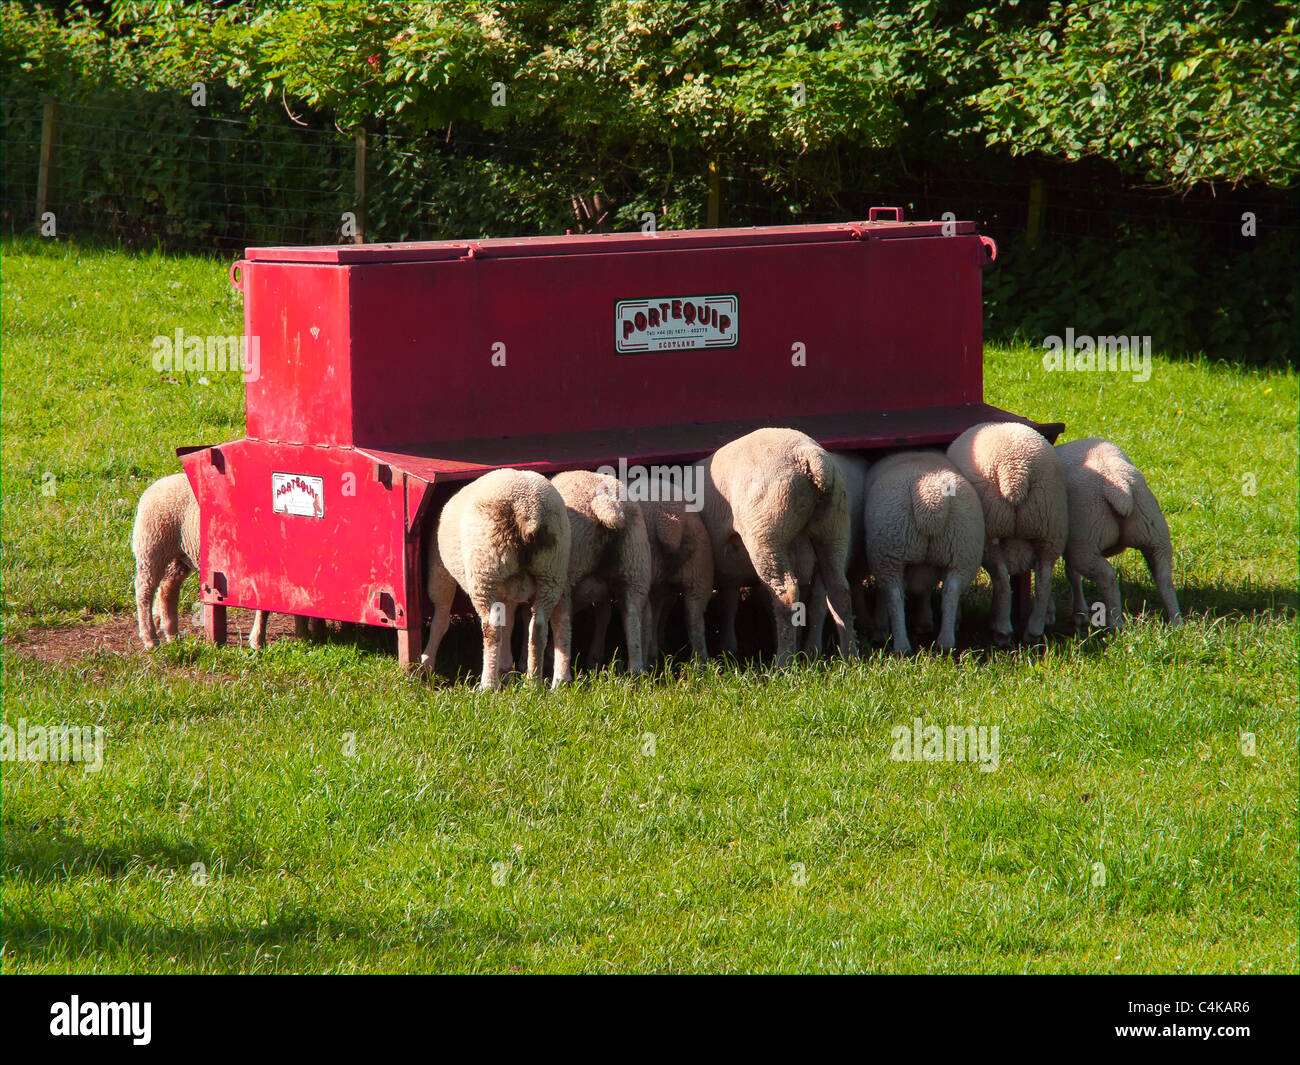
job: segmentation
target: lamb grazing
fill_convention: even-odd
[[[799,604],[799,551],[811,554],[816,575],[827,590],[826,597],[838,630],[840,652],[846,656],[857,652],[846,571],[851,523],[846,483],[831,455],[809,436],[791,429],[763,428],[725,445],[699,465],[703,475],[703,520],[713,548],[716,581],[727,605],[734,602],[740,586],[756,577],[767,587],[773,604],[778,667],[788,664],[796,650],[796,608]],[[723,620],[723,649],[735,654],[734,606]]]
[[[652,576],[651,548],[641,507],[620,497],[623,493],[619,480],[606,474],[584,471],[570,471],[557,474],[550,480],[565,504],[572,533],[567,578],[573,608],[616,601],[621,611],[628,648],[628,670],[633,675],[644,673],[642,628]],[[600,624],[608,615],[598,616],[592,660],[598,660],[603,649],[604,627]]]
[[[1114,443],[1091,437],[1056,446],[1055,450],[1065,470],[1069,509],[1069,532],[1064,555],[1067,576],[1073,588],[1075,624],[1088,624],[1088,610],[1081,583],[1085,576],[1101,588],[1108,626],[1118,630],[1123,624],[1120,588],[1113,567],[1105,560],[1127,548],[1140,549],[1162,598],[1169,624],[1178,625],[1182,620],[1171,574],[1172,548],[1167,522],[1142,473]]]
[[[198,503],[186,475],[179,473],[159,478],[144,491],[138,504],[132,536],[132,547],[136,562],[136,599],[139,637],[147,650],[157,646],[158,637],[153,606],[156,592],[158,603],[158,617],[167,643],[176,639],[179,631],[178,613],[180,589],[186,577],[198,569],[200,534],[200,513]],[[260,648],[264,641],[267,613],[258,610],[249,639],[251,647]]]
[[[850,452],[830,452],[845,482],[848,494],[850,517],[850,547],[846,573],[849,583],[852,609],[855,618],[866,618],[864,583],[869,573],[865,548],[864,510],[866,477],[870,464],[865,458]],[[812,589],[804,651],[813,657],[820,655],[827,604],[824,587],[816,580]]]
[[[435,535],[430,537],[427,552],[427,588],[434,610],[430,634],[422,656],[422,670],[432,673],[438,647],[448,628],[457,583],[464,590],[478,614],[482,628],[484,653],[480,689],[497,689],[510,665],[509,652],[502,662],[501,648],[508,640],[515,610],[520,603],[532,603],[527,676],[540,683],[549,625],[555,629],[554,687],[570,679],[570,627],[567,576],[570,548],[570,525],[563,499],[547,479],[532,471],[500,469],[491,471],[456,492],[443,507]]]
[[[1041,639],[1051,604],[1051,580],[1055,563],[1064,550],[1068,530],[1067,503],[1064,469],[1052,446],[1034,429],[1018,422],[976,424],[961,435],[948,448],[947,457],[976,490],[983,508],[986,536],[983,563],[991,578],[993,595],[992,616],[995,641],[1005,644],[1011,641],[1011,575],[1030,572],[1034,575],[1034,601],[1024,634],[1030,641]]]
[[[894,653],[902,655],[910,652],[905,623],[904,592],[928,596],[937,583],[942,580],[942,611],[937,646],[947,651],[955,647],[955,626],[960,595],[973,581],[979,569],[985,541],[984,515],[977,492],[940,451],[899,452],[875,464],[867,474],[864,518],[868,564],[876,582],[878,626],[883,630],[886,611],[892,628]]]
[[[713,591],[714,575],[712,550],[707,531],[698,514],[687,509],[683,502],[638,502],[644,518],[650,542],[652,566],[648,610],[642,627],[644,658],[647,663],[657,660],[669,608],[679,593],[683,599],[688,634],[693,654],[703,662],[708,659],[704,613]]]

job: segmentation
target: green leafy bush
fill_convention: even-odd
[[[110,3],[94,10],[74,4],[59,14],[9,0],[0,5],[5,224],[12,232],[32,229],[42,94],[58,96],[62,114],[51,198],[63,236],[227,253],[252,244],[334,242],[353,201],[353,132],[368,131],[366,238],[388,240],[536,234],[574,228],[637,228],[648,211],[662,228],[693,228],[711,221],[742,225],[863,217],[869,204],[919,201],[986,220],[1005,245],[1003,266],[988,273],[990,334],[1037,336],[1086,319],[1092,332],[1150,333],[1159,347],[1254,361],[1296,361],[1295,259],[1279,237],[1231,251],[1197,221],[1161,232],[1168,194],[1235,184],[1265,196],[1274,232],[1295,225],[1294,203],[1283,199],[1295,182],[1296,17],[1286,5],[1270,3],[961,4],[948,0],[741,5],[720,0],[386,3]],[[1053,185],[1051,211],[1074,206],[1091,220],[1081,235],[1055,231],[1034,250],[1006,235],[1023,231],[1026,176],[1038,165],[1075,178]],[[1112,194],[1109,207],[1088,201],[1096,180]],[[1132,181],[1150,182],[1145,201],[1134,206]],[[190,105],[194,83],[205,86],[206,107]]]

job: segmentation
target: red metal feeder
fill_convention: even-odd
[[[245,334],[259,339],[261,373],[246,385],[246,437],[228,444],[178,450],[202,509],[200,585],[209,640],[223,642],[229,605],[394,628],[401,662],[419,661],[426,608],[421,545],[442,500],[458,483],[498,467],[529,467],[544,473],[604,465],[690,462],[756,427],[778,425],[801,429],[829,448],[869,452],[948,443],[978,421],[1020,418],[983,403],[981,271],[997,250],[971,223],[905,222],[898,208],[875,208],[866,222],[746,229],[253,249],[232,270],[232,282],[245,296]],[[1031,423],[1053,441],[1063,425]]]

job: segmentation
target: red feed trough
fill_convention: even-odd
[[[231,274],[245,298],[245,332],[259,344],[259,373],[246,384],[246,437],[230,444],[179,450],[202,513],[200,576],[209,639],[224,641],[226,607],[238,606],[396,628],[401,661],[418,660],[426,605],[421,544],[441,501],[456,483],[506,465],[540,470],[692,461],[756,427],[778,425],[801,429],[829,448],[874,451],[947,443],[980,420],[1020,418],[983,403],[981,272],[995,248],[965,223],[909,222],[891,207],[864,222],[746,229],[418,243],[250,249]],[[1062,425],[1032,423],[1053,441]]]

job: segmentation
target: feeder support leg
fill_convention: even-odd
[[[218,646],[225,646],[227,639],[227,606],[219,604],[204,604],[205,634],[208,641]]]
[[[417,625],[396,629],[398,661],[402,668],[411,669],[419,664],[422,646],[422,639],[421,626]]]

